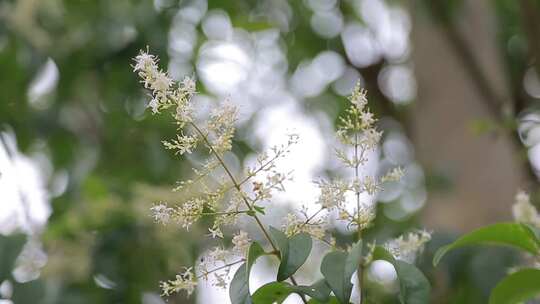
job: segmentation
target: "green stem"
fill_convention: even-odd
[[[357,210],[357,233],[358,241],[361,241],[362,237],[362,231],[360,227],[360,201],[359,178],[359,166],[360,162],[358,152],[359,143],[358,142],[358,133],[355,133],[354,155],[355,159],[355,169],[354,167],[355,173],[355,191]],[[358,284],[360,299],[360,304],[366,303],[364,296],[362,285],[363,272],[362,265],[362,261],[359,261],[357,270]],[[363,150],[361,154],[361,157],[363,157]]]
[[[249,213],[252,211],[248,210],[242,210],[240,211],[222,212],[210,212],[204,213],[206,212],[201,213],[201,215],[211,216],[212,215],[218,215],[216,216],[223,215],[229,215],[238,214]]]

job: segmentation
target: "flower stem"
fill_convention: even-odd
[[[204,212],[200,214],[203,215],[208,216],[215,215],[217,216],[222,215],[232,215],[237,214],[248,213],[251,211],[249,210],[240,210],[240,211],[222,212]]]
[[[226,264],[208,271],[204,271],[201,275],[197,276],[196,279],[199,279],[207,276],[212,273],[220,270],[225,269],[228,267],[233,266],[240,263],[245,261],[245,259],[240,259],[240,260]]]
[[[361,241],[362,237],[362,232],[360,224],[360,201],[359,170],[359,166],[360,162],[358,152],[359,145],[358,140],[358,133],[355,133],[354,153],[355,161],[355,183],[357,183],[355,188],[355,192],[357,208],[357,231],[358,241]],[[362,280],[363,276],[362,261],[358,261],[357,275],[358,279],[358,284],[360,299],[360,304],[366,303],[364,296],[364,288],[362,288]],[[363,151],[361,156],[363,158]]]

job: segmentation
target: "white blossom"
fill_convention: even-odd
[[[389,182],[398,181],[403,177],[404,173],[401,167],[397,167],[388,172],[381,178],[381,182]]]
[[[188,229],[201,217],[204,205],[204,201],[197,198],[189,200],[176,208],[173,215],[175,220],[180,224],[183,228]]]
[[[219,288],[227,289],[228,285],[227,280],[228,280],[228,276],[226,274],[222,273],[214,272],[215,283],[213,285]]]
[[[250,240],[247,233],[243,231],[241,231],[233,237],[232,242],[234,246],[233,250],[239,253],[244,254],[246,253],[248,248],[250,245]]]
[[[210,236],[213,238],[223,238],[223,233],[219,227],[212,227],[214,228],[209,228]]]
[[[293,213],[289,213],[283,226],[286,236],[290,237],[300,233],[306,233],[317,239],[323,239],[325,235],[325,226],[324,228],[325,221],[325,217],[314,220],[309,218],[301,219],[298,215]]]
[[[150,209],[155,222],[163,224],[168,224],[170,221],[174,209],[169,207],[168,207],[166,203],[159,203],[154,205],[150,208]]]
[[[384,247],[397,259],[402,260],[409,263],[414,263],[417,257],[423,250],[425,244],[431,240],[431,234],[426,231],[423,230],[415,232],[411,232],[404,236],[403,235],[395,239],[389,241],[385,243]]]
[[[169,296],[173,293],[177,293],[185,289],[188,295],[191,295],[195,289],[197,283],[191,267],[182,272],[176,275],[175,279],[159,283],[162,290],[162,294],[165,296]]]
[[[375,208],[373,204],[368,205],[362,204],[361,203],[360,208],[360,209],[356,211],[355,225],[356,225],[358,230],[363,230],[371,226],[373,221],[376,217]]]
[[[519,191],[515,197],[515,202],[512,208],[513,215],[515,220],[519,222],[536,226],[540,228],[540,216],[537,211],[535,207],[531,204],[529,195],[523,191]]]
[[[321,192],[319,197],[318,202],[323,208],[335,208],[343,206],[345,202],[345,196],[347,191],[351,189],[347,182],[340,180],[335,180],[331,182],[321,181],[317,182]]]

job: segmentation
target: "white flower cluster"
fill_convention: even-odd
[[[229,102],[222,103],[206,115],[194,115],[193,97],[196,93],[196,82],[188,76],[179,82],[173,81],[166,72],[159,69],[157,57],[143,51],[135,59],[134,70],[140,77],[144,87],[150,90],[152,98],[148,106],[154,115],[170,110],[178,131],[174,138],[162,141],[165,148],[179,155],[199,153],[206,156],[193,170],[194,178],[179,183],[173,191],[184,191],[185,201],[176,204],[158,203],[150,208],[153,219],[160,224],[175,224],[188,229],[204,216],[213,217],[213,225],[207,230],[214,242],[224,242],[224,226],[234,225],[240,216],[252,217],[276,252],[277,248],[258,215],[265,213],[265,203],[271,199],[275,191],[285,191],[284,183],[292,178],[290,174],[277,171],[276,161],[288,154],[292,145],[298,143],[298,135],[291,134],[285,144],[273,147],[268,153],[263,153],[257,157],[255,165],[240,173],[230,169],[226,162],[226,154],[231,153],[238,111],[236,107]],[[283,230],[288,237],[300,233],[307,233],[333,247],[336,241],[325,233],[328,215],[335,211],[339,218],[360,232],[371,225],[375,217],[375,205],[361,201],[361,194],[376,195],[384,182],[400,180],[404,172],[399,168],[395,168],[380,178],[360,175],[360,169],[368,160],[368,153],[378,146],[382,133],[375,128],[376,119],[367,106],[366,92],[357,84],[349,99],[351,103],[341,121],[336,135],[345,148],[337,150],[337,156],[347,166],[354,170],[354,180],[317,181],[321,193],[317,203],[321,206],[318,211],[310,215],[305,208],[287,216]],[[232,248],[226,248],[225,244],[215,247],[202,257],[193,271],[191,267],[176,276],[174,280],[160,283],[165,296],[184,290],[189,294],[193,292],[199,279],[214,279],[213,285],[226,288],[232,266],[245,261],[247,252],[252,241],[246,232],[240,231],[232,237]],[[397,258],[412,259],[429,239],[429,234],[422,232],[388,242],[387,247]],[[348,198],[355,196],[356,209],[349,211]],[[200,154],[193,159],[201,159]],[[229,261],[236,256],[236,261]]]
[[[322,180],[322,181],[317,182],[320,189],[320,194],[318,202],[322,207],[327,209],[336,208],[340,209],[344,208],[344,204],[347,202],[345,196],[347,192],[351,190],[349,183],[341,180],[327,181]]]
[[[152,216],[157,223],[164,224],[169,224],[172,220],[179,224],[185,229],[189,230],[189,227],[201,217],[203,212],[204,202],[200,199],[196,198],[187,201],[182,204],[178,205],[173,208],[169,207],[166,203],[162,203],[154,204],[150,209]]]
[[[350,103],[344,116],[340,117],[340,124],[336,134],[344,148],[336,149],[336,154],[339,160],[346,166],[354,170],[355,175],[352,181],[335,180],[331,181],[319,181],[320,195],[318,202],[323,209],[338,211],[339,219],[347,222],[349,227],[354,227],[360,231],[370,226],[375,217],[375,206],[360,201],[360,196],[363,192],[374,196],[381,188],[382,182],[397,181],[403,176],[402,168],[395,168],[379,179],[369,175],[360,176],[360,167],[368,162],[368,153],[378,146],[382,133],[375,128],[376,119],[367,106],[366,91],[357,83],[349,99]],[[353,193],[356,198],[356,207],[352,213],[347,208],[348,193]]]
[[[180,292],[181,290],[185,290],[189,296],[191,295],[195,289],[197,285],[194,274],[193,273],[192,268],[187,268],[184,272],[177,274],[174,280],[164,281],[166,282],[160,282],[160,286],[162,290],[162,294],[165,296],[168,296],[174,293]]]
[[[384,247],[397,259],[404,261],[408,263],[414,263],[417,257],[423,250],[425,244],[431,240],[431,233],[424,230],[422,230],[415,232],[411,232],[404,236],[403,235],[395,239],[389,241],[384,244]]]
[[[232,242],[234,246],[232,250],[241,254],[241,255],[245,255],[249,246],[250,246],[251,241],[249,238],[247,233],[243,231],[241,231],[233,237]]]
[[[515,197],[515,202],[512,208],[513,215],[514,219],[518,222],[532,225],[540,228],[540,216],[536,208],[532,205],[530,201],[530,196],[526,192],[522,191],[518,191]]]
[[[167,224],[170,222],[171,217],[174,210],[173,208],[168,207],[166,203],[158,203],[151,207],[150,210],[154,219],[156,223]]]
[[[195,176],[191,179],[179,182],[174,191],[184,190],[186,200],[177,204],[157,203],[149,209],[155,222],[162,224],[175,224],[188,229],[203,216],[213,217],[214,221],[208,233],[214,239],[224,238],[222,227],[235,224],[239,216],[246,215],[254,218],[261,229],[264,229],[256,213],[264,213],[264,208],[261,204],[271,198],[274,191],[285,191],[284,183],[291,178],[289,173],[281,173],[276,170],[275,162],[290,152],[290,147],[298,141],[298,135],[290,134],[287,143],[272,148],[270,152],[258,156],[256,166],[247,169],[244,177],[238,177],[226,164],[224,155],[231,151],[238,111],[236,107],[228,101],[222,103],[205,116],[194,115],[195,109],[192,98],[196,93],[196,82],[188,76],[179,82],[173,81],[167,73],[159,69],[157,57],[142,50],[135,58],[134,70],[139,76],[145,88],[151,91],[151,99],[148,105],[153,114],[159,114],[169,109],[177,126],[177,133],[174,138],[162,141],[164,147],[178,155],[206,152],[208,157],[196,168],[192,168]],[[185,272],[176,276],[176,279],[161,283],[164,296],[184,289],[191,294],[198,278],[208,279],[211,274],[218,286],[225,287],[231,266],[243,260],[251,243],[247,233],[241,231],[232,238],[233,248],[216,247],[195,267],[199,277],[194,277],[191,267]],[[240,261],[228,263],[228,256],[242,256]]]
[[[325,238],[326,219],[326,215],[318,218],[310,217],[307,215],[307,211],[304,207],[301,213],[304,217],[302,218],[298,215],[294,213],[289,213],[283,226],[285,233],[288,237],[301,233],[306,233],[319,240],[326,242]],[[330,242],[332,243],[335,241],[331,238]]]

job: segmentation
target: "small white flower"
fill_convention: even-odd
[[[159,113],[159,100],[155,98],[152,98],[148,104],[148,106],[147,107],[151,109],[152,113],[155,114]]]
[[[233,237],[232,242],[234,246],[233,250],[242,254],[246,253],[248,248],[250,245],[250,240],[247,233],[243,231],[241,231]]]
[[[204,201],[200,199],[196,198],[186,202],[180,206],[177,207],[174,211],[174,218],[181,226],[187,230],[189,230],[190,226],[193,224],[201,217],[204,205]]]
[[[364,144],[365,144],[368,149],[373,149],[378,146],[379,143],[382,136],[382,132],[380,132],[374,129],[369,129],[364,132],[363,143]]]
[[[162,290],[162,294],[165,296],[168,296],[174,293],[181,292],[179,291],[184,290],[187,292],[188,296],[192,294],[196,287],[197,283],[191,267],[185,270],[185,271],[181,273],[176,275],[175,279],[159,283]]]
[[[225,262],[228,255],[228,252],[220,247],[215,247],[208,255],[209,258],[212,263],[214,264],[219,261],[226,263]]]
[[[371,226],[373,221],[374,220],[376,216],[375,207],[374,205],[370,205],[361,204],[360,209],[356,211],[357,215],[355,219],[354,220],[358,230],[363,230]]]
[[[365,106],[366,106],[368,102],[367,99],[367,92],[366,90],[361,88],[360,82],[357,82],[353,91],[349,99],[352,104],[356,106],[359,110],[363,110]]]
[[[412,232],[408,234],[404,237],[403,235],[395,239],[389,241],[383,246],[397,259],[402,260],[409,263],[413,263],[418,255],[423,251],[425,244],[431,240],[431,235],[429,232],[422,230],[423,231]]]
[[[150,82],[150,88],[156,93],[164,93],[168,91],[171,86],[173,82],[172,80],[166,73],[162,72],[158,72],[156,73],[155,73],[153,81]]]
[[[156,204],[150,208],[152,215],[152,216],[157,223],[165,224],[169,223],[170,220],[173,212],[173,209],[168,207],[166,203],[159,203],[157,204]]]
[[[228,285],[227,280],[228,279],[227,274],[214,272],[214,276],[216,280],[216,281],[213,285],[220,288],[227,289]]]
[[[371,176],[368,175],[367,177],[366,175],[362,181],[361,187],[362,185],[362,190],[366,192],[371,195],[374,195],[379,189],[380,191],[380,186],[378,182]]]
[[[350,186],[346,182],[339,180],[334,180],[336,181],[328,182],[323,181],[317,182],[321,192],[319,197],[318,202],[322,207],[327,208],[334,208],[342,206],[345,202],[345,193],[349,190]]]
[[[372,124],[375,123],[374,115],[370,112],[366,111],[360,113],[361,127],[363,128],[367,128],[371,127]]]
[[[323,239],[325,235],[324,222],[325,224],[324,218],[314,219],[310,219],[310,222],[306,219],[302,219],[297,215],[292,213],[288,213],[286,219],[286,221],[283,227],[287,236],[290,237],[300,233],[306,233],[317,239]]]
[[[218,227],[214,227],[216,228],[209,228],[210,236],[213,238],[223,238],[223,234],[220,228]]]
[[[181,84],[185,89],[187,91],[192,93],[190,94],[194,94],[196,89],[196,83],[194,79],[190,77],[186,76],[182,81]]]
[[[398,181],[403,177],[404,173],[401,167],[398,167],[391,170],[391,171],[387,173],[381,178],[381,182],[391,182]]]
[[[157,63],[156,58],[155,56],[143,51],[141,51],[135,58],[135,64],[133,67],[133,71],[136,72],[143,72],[151,70],[157,69]]]
[[[518,222],[529,224],[540,227],[540,216],[537,211],[535,207],[531,204],[529,195],[523,191],[519,191],[515,197],[515,203],[512,207],[512,211],[513,213],[514,219]]]

